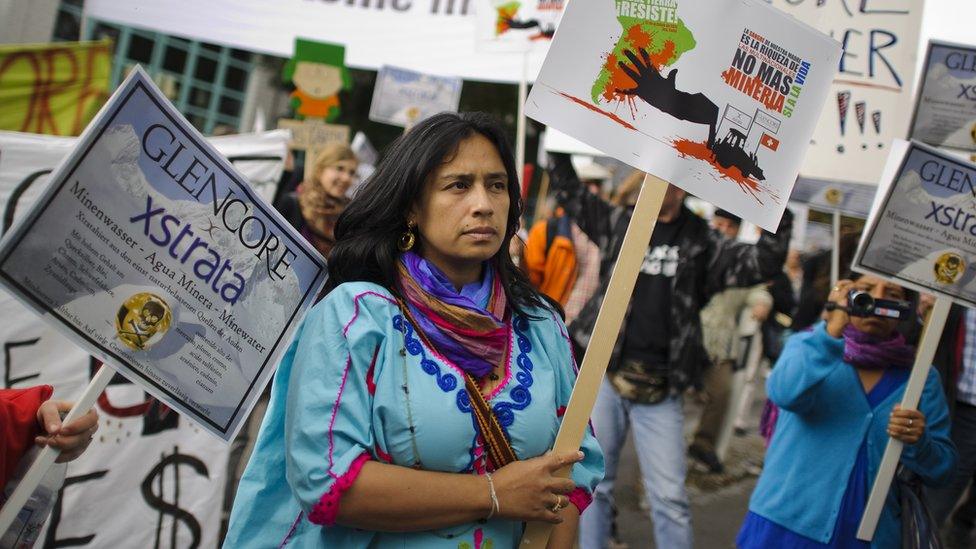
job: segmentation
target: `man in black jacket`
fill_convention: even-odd
[[[781,270],[789,244],[791,215],[787,212],[776,236],[765,233],[754,247],[727,240],[684,206],[685,192],[672,185],[667,191],[608,370],[607,380],[601,388],[592,417],[597,437],[606,456],[606,477],[597,488],[591,509],[580,519],[580,545],[588,549],[606,546],[610,531],[613,488],[619,453],[629,427],[633,428],[645,490],[650,501],[657,547],[681,549],[693,546],[689,507],[685,486],[686,467],[681,394],[687,387],[699,385],[708,360],[703,348],[699,312],[713,294],[729,287],[754,285],[769,279]],[[585,191],[574,171],[568,155],[553,155],[550,171],[551,183],[560,204],[602,251],[601,286],[569,328],[576,344],[583,348],[588,344],[630,217],[631,209],[612,205]]]

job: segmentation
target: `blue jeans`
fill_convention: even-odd
[[[692,534],[688,499],[685,486],[686,466],[682,402],[681,397],[671,397],[654,405],[640,404],[621,398],[606,379],[600,389],[592,416],[593,427],[604,454],[606,470],[604,479],[595,490],[593,501],[581,518],[579,529],[580,549],[601,549],[607,546],[611,530],[614,487],[621,448],[631,424],[645,490],[651,508],[656,546],[663,549],[692,549]]]

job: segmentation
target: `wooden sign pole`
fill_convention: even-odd
[[[952,302],[949,297],[937,297],[924,328],[913,368],[907,383],[901,405],[902,409],[917,409],[944,327]],[[903,442],[890,438],[883,455],[856,537],[867,542],[872,540],[903,449]]]
[[[539,191],[536,200],[535,209],[533,213],[533,222],[537,221],[541,219],[540,215],[543,211],[549,191],[550,181],[548,172],[544,171],[541,178]],[[547,212],[551,214],[553,212]]]
[[[570,452],[579,449],[629,302],[658,216],[669,184],[665,181],[650,175],[646,175],[614,268],[577,380],[553,448],[554,452]],[[542,548],[547,545],[553,525],[540,522],[529,522],[521,541],[521,548],[526,549]],[[569,477],[570,467],[559,472],[560,476]]]
[[[830,271],[831,281],[831,285],[836,285],[841,276],[840,269],[840,243],[841,221],[841,213],[837,210],[832,211],[832,242]]]
[[[526,127],[525,105],[527,98],[528,72],[529,55],[526,51],[522,57],[522,77],[519,82],[518,93],[516,138],[516,168],[519,181],[523,181],[524,177],[525,151]]]

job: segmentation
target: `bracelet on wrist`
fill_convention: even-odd
[[[486,472],[485,474],[488,484],[490,500],[491,500],[491,509],[485,520],[491,520],[499,511],[499,504],[492,477],[491,472]]]

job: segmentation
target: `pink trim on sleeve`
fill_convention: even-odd
[[[340,499],[344,492],[348,490],[359,475],[364,464],[371,459],[370,454],[365,452],[353,461],[347,472],[339,476],[329,491],[322,495],[320,499],[313,507],[308,516],[309,520],[313,523],[325,526],[334,526],[338,514]]]
[[[576,506],[580,514],[587,508],[592,501],[593,497],[588,491],[583,488],[577,487],[568,496],[571,503]]]

